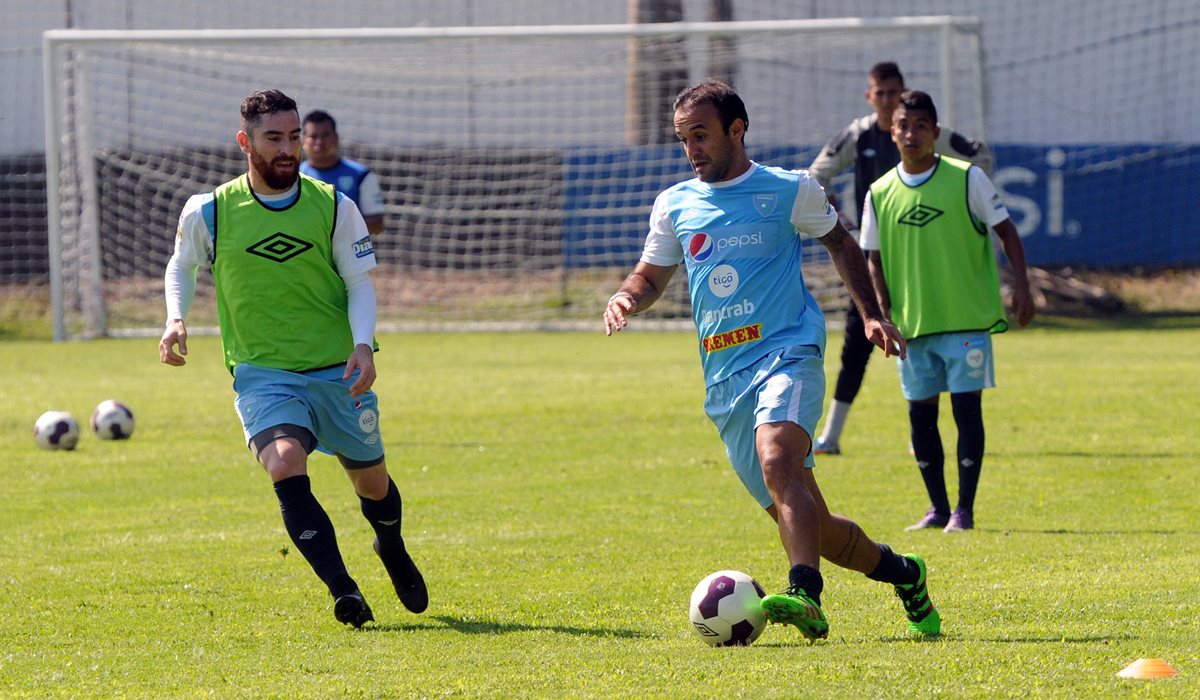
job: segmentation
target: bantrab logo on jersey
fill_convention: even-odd
[[[918,227],[923,227],[942,215],[944,212],[935,208],[921,204],[917,204],[900,216],[897,223]]]
[[[246,248],[246,252],[279,263],[283,263],[307,251],[314,246],[310,243],[281,232],[277,232]]]
[[[714,238],[701,231],[692,235],[689,241],[689,252],[692,258],[696,262],[701,263],[707,260],[712,254],[715,248]]]

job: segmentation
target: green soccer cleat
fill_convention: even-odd
[[[760,603],[761,608],[770,623],[795,625],[810,642],[828,637],[829,623],[819,605],[809,597],[803,589],[793,586],[782,593],[765,596]]]
[[[911,634],[931,637],[939,635],[941,630],[941,618],[928,593],[926,585],[927,570],[924,558],[912,552],[902,555],[917,564],[919,571],[919,578],[915,584],[894,586],[895,592],[903,604],[908,619],[907,626]]]

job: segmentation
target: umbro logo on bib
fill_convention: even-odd
[[[259,241],[246,249],[248,253],[279,263],[285,262],[305,252],[314,246],[310,243],[281,232],[278,232]]]
[[[944,212],[935,208],[919,204],[906,211],[899,219],[897,223],[918,227],[923,227],[942,215]]]

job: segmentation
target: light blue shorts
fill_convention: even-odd
[[[819,348],[812,346],[797,346],[774,351],[754,364],[709,387],[706,394],[705,411],[718,429],[733,468],[747,490],[764,509],[773,504],[763,478],[761,463],[756,449],[755,434],[757,427],[766,423],[791,422],[800,426],[811,437],[820,418],[824,400],[825,386],[824,362]],[[814,461],[810,450],[805,462],[806,467],[813,468]]]
[[[343,381],[344,367],[340,366],[303,373],[240,364],[235,367],[234,389],[236,393],[235,406],[241,419],[247,444],[254,439],[258,450],[276,436],[298,437],[310,453],[314,448],[339,457],[347,468],[370,466],[381,462],[384,452],[380,431],[377,398],[371,390],[357,397],[350,397],[349,389],[357,375]],[[303,431],[308,431],[315,443],[305,444]],[[294,431],[291,426],[300,427],[302,431]]]
[[[969,332],[939,334],[913,339],[907,344],[907,359],[899,360],[898,365],[903,395],[910,401],[930,398],[942,392],[967,393],[995,387],[992,341],[990,333],[973,331]]]

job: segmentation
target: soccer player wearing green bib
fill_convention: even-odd
[[[374,546],[405,608],[420,614],[428,605],[426,586],[401,537],[401,496],[386,469],[376,396],[370,389],[377,375],[373,360],[376,299],[369,272],[377,265],[367,225],[354,202],[327,184],[300,174],[301,126],[295,101],[275,89],[252,93],[243,100],[237,142],[247,158],[247,172],[210,192],[190,197],[180,217],[176,246],[164,275],[168,320],[159,348],[163,364],[184,366],[187,352],[185,318],[195,292],[198,266],[211,265],[225,362],[234,378],[235,402],[247,444],[271,478],[288,535],[332,595],[336,620],[359,627],[375,618],[344,564],[330,518],[313,495],[307,471],[308,455],[315,449],[337,456],[359,497],[361,511],[375,531]]]
[[[943,528],[945,532],[958,532],[974,528],[974,504],[984,452],[984,428],[981,406],[982,389],[995,387],[991,334],[1007,330],[1008,323],[1000,294],[998,270],[988,230],[995,230],[1015,279],[1012,301],[1018,324],[1024,328],[1035,316],[1023,248],[1016,228],[991,181],[977,166],[935,153],[934,144],[940,132],[935,105],[928,93],[906,90],[893,114],[891,132],[902,162],[872,184],[864,202],[860,245],[869,252],[870,269],[881,306],[908,341],[908,354],[898,362],[903,393],[908,402],[913,449],[931,504],[923,518],[907,529]],[[949,392],[958,435],[957,447],[959,486],[957,506],[951,512],[943,470],[944,454],[937,423],[940,392]]]

